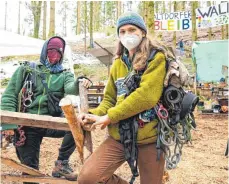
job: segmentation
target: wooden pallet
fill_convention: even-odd
[[[9,167],[28,174],[30,175],[19,175],[5,174],[1,174],[1,180],[4,181],[11,182],[9,181],[20,182],[37,182],[42,183],[59,184],[64,184],[62,183],[69,184],[77,184],[77,181],[71,181],[61,178],[55,178],[45,174],[37,170],[22,164],[18,163],[18,162],[8,158],[2,157],[1,158],[1,163]]]

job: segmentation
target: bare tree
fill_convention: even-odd
[[[150,32],[154,37],[155,29],[155,25],[154,18],[150,18],[155,16],[154,15],[155,10],[154,9],[155,5],[154,1],[150,1],[147,8],[149,8],[149,14],[150,16],[148,17],[151,17],[147,19],[148,27]]]
[[[174,31],[173,34],[173,45],[175,49],[176,47],[176,31]],[[177,2],[176,1],[172,2],[174,3],[174,7],[173,5],[174,9],[173,7],[175,13],[177,10]]]
[[[90,25],[89,29],[90,35],[90,48],[93,48],[94,47],[93,42],[93,1],[90,1]]]
[[[86,40],[87,26],[87,1],[84,1],[84,32],[85,36],[84,40],[85,38],[84,43],[84,48],[85,52],[84,54],[86,57],[86,48],[87,50],[86,45]]]
[[[46,26],[47,12],[47,3],[45,0],[43,3],[43,37],[42,35],[43,40],[46,40]]]
[[[197,36],[196,21],[196,14],[195,9],[197,8],[197,4],[196,1],[193,1],[191,2],[192,6],[192,41],[196,41],[197,40]]]
[[[5,19],[4,30],[7,30],[7,0],[5,3]]]
[[[55,1],[50,1],[50,17],[49,28],[49,32],[48,36],[51,37],[55,35]]]
[[[213,28],[209,27],[208,32],[208,39],[211,40],[212,40],[212,29]],[[207,6],[211,6],[211,1],[207,1]]]
[[[19,4],[18,15],[18,34],[20,34],[20,6],[21,2],[19,0]]]
[[[42,1],[31,1],[31,2],[30,6],[27,2],[27,6],[31,9],[33,15],[34,27],[33,37],[36,38],[38,38],[39,34],[40,21],[41,11],[41,7]]]
[[[81,2],[79,1],[77,1],[77,23],[76,30],[76,34],[80,34],[81,30],[81,20],[80,20],[81,18],[80,14],[81,6]]]
[[[121,14],[122,10],[122,2],[121,1],[117,1],[117,20],[118,18]]]

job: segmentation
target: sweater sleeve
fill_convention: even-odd
[[[24,68],[21,66],[15,71],[10,80],[9,83],[6,88],[2,96],[1,101],[1,110],[11,111],[16,112],[18,111],[18,96],[20,91],[22,87],[23,77]]]
[[[64,90],[65,94],[75,95],[79,95],[79,86],[77,81],[75,81],[74,76],[71,72],[65,72],[64,83]]]
[[[141,79],[140,86],[126,98],[118,105],[109,109],[108,111],[108,115],[111,120],[112,123],[115,123],[121,120],[126,119],[135,115],[145,110],[147,110],[155,106],[156,104],[159,100],[161,96],[163,89],[163,82],[165,77],[166,71],[166,63],[164,54],[160,53],[158,53],[153,60],[149,63],[148,67],[144,73],[143,74]]]
[[[114,77],[115,65],[112,65],[109,78],[105,90],[104,97],[102,101],[98,107],[94,109],[90,109],[89,112],[96,115],[102,116],[107,114],[108,109],[115,106],[116,102],[116,98],[117,94],[116,88],[114,80]]]

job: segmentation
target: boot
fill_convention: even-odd
[[[63,176],[68,180],[75,181],[77,180],[78,174],[73,172],[73,171],[69,164],[68,160],[59,160],[55,161],[55,166],[52,172],[52,176],[55,177],[59,178]]]

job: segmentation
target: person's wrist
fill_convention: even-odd
[[[105,115],[105,117],[107,124],[110,124],[111,122],[111,120],[108,115]]]

